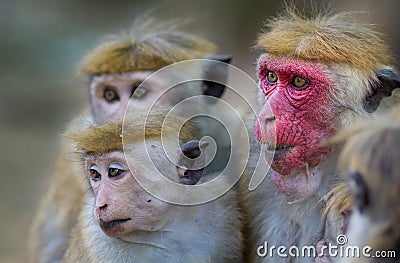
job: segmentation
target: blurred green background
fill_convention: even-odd
[[[66,0],[7,1],[1,0],[0,5],[0,144],[0,262],[25,262],[26,242],[28,231],[38,200],[45,190],[47,181],[51,173],[58,147],[58,139],[67,121],[77,114],[89,101],[84,77],[77,77],[76,70],[79,61],[86,52],[96,45],[102,36],[128,29],[135,16],[155,6],[159,7],[156,13],[160,20],[177,17],[193,18],[194,22],[184,28],[202,35],[217,43],[222,53],[233,54],[233,64],[254,76],[254,64],[257,53],[251,48],[265,18],[276,14],[284,5],[281,1],[255,0],[250,1],[230,0],[219,1],[211,0],[194,1],[190,0],[157,1],[153,0],[139,1],[128,0],[110,1],[102,0],[98,1]],[[354,1],[338,0],[329,2],[325,1],[336,11],[347,10],[368,11],[360,16],[361,21],[377,24],[379,30],[385,33],[397,62],[400,51],[400,35],[397,27],[400,23],[399,9],[400,0],[358,0]],[[304,4],[309,5],[308,1],[303,0],[296,4],[301,8]],[[319,5],[319,1],[314,1],[314,5]]]

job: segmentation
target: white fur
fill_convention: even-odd
[[[335,172],[334,157],[332,156],[324,162],[319,164],[318,168],[325,171],[320,188],[315,194],[310,197],[303,200],[288,200],[286,196],[279,192],[271,178],[268,175],[259,186],[254,190],[250,192],[247,190],[244,194],[245,202],[248,212],[248,218],[250,221],[250,245],[248,253],[252,262],[314,262],[314,258],[279,258],[275,252],[274,257],[258,257],[256,249],[267,241],[270,246],[278,246],[282,245],[287,247],[296,246],[300,249],[304,246],[315,246],[323,234],[323,224],[321,216],[323,205],[320,201],[323,196],[327,193],[337,179]]]
[[[124,238],[129,242],[107,236],[102,232],[93,215],[94,207],[94,198],[90,196],[80,217],[79,223],[75,230],[83,236],[83,240],[72,240],[72,242],[79,242],[80,249],[86,253],[86,258],[77,258],[68,256],[71,251],[67,251],[63,262],[86,262],[89,258],[89,262],[191,262],[242,262],[242,246],[241,217],[237,207],[236,195],[233,189],[220,198],[205,204],[193,206],[175,206],[175,211],[170,218],[164,218],[169,222],[161,231],[147,232],[134,232]]]

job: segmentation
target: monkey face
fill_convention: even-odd
[[[151,71],[136,71],[138,72],[129,73],[94,76],[90,85],[90,92],[92,103],[92,111],[97,121],[104,122],[111,122],[122,118],[125,113],[127,107],[130,99],[132,100],[130,108],[135,110],[142,111],[149,107],[151,104],[159,98],[157,106],[159,108],[168,108],[172,107],[171,99],[168,95],[164,96],[162,94],[167,87],[165,81],[152,79],[146,81],[146,85],[141,85],[142,82],[154,72]]]
[[[279,59],[263,54],[258,61],[258,75],[259,85],[264,95],[264,104],[259,114],[259,120],[255,124],[255,134],[258,141],[267,145],[266,157],[275,171],[284,176],[289,175],[304,166],[313,167],[326,158],[331,152],[331,148],[322,145],[335,131],[333,119],[335,115],[333,109],[329,104],[329,93],[332,88],[329,80],[324,72],[325,67],[321,64],[285,59]],[[275,151],[273,158],[271,152]]]
[[[400,196],[400,173],[398,167],[398,162],[400,158],[400,119],[394,115],[386,113],[372,122],[360,124],[347,132],[346,144],[340,154],[339,163],[339,167],[347,176],[349,189],[352,195],[352,201],[354,205],[352,214],[350,220],[348,237],[350,241],[355,244],[362,245],[368,245],[376,249],[384,249],[388,250],[397,247],[400,239],[400,230],[398,223],[400,219],[400,209],[398,203]]]
[[[264,95],[263,105],[254,126],[256,139],[261,143],[266,145],[265,158],[275,172],[271,173],[271,178],[279,190],[291,199],[305,198],[312,195],[320,187],[322,174],[316,166],[325,159],[334,149],[326,143],[327,139],[335,133],[336,113],[334,107],[330,102],[333,88],[326,74],[329,70],[322,64],[307,62],[293,59],[277,58],[264,54],[258,60],[258,78],[260,88]]]
[[[122,152],[113,152],[100,155],[88,157],[86,161],[86,173],[95,198],[94,214],[96,219],[102,230],[108,236],[121,238],[135,231],[158,231],[165,225],[166,218],[173,206],[159,200],[147,193],[135,180],[126,164],[124,156]]]

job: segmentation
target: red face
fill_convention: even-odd
[[[266,159],[272,164],[272,168],[281,175],[290,175],[305,165],[309,167],[314,167],[323,160],[332,152],[331,148],[322,144],[335,132],[334,109],[329,104],[329,94],[332,90],[332,86],[324,71],[323,64],[283,58],[274,58],[265,54],[261,56],[258,62],[258,73],[259,85],[264,95],[264,104],[259,114],[259,120],[255,122],[255,134],[258,141],[263,144],[267,144]],[[270,158],[268,152],[275,150],[274,158]]]

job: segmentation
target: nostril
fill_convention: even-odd
[[[272,117],[266,117],[264,121],[267,123],[274,121],[276,119],[275,116],[270,116]]]
[[[106,209],[108,205],[106,204],[102,205],[97,208],[100,210],[105,210]]]

